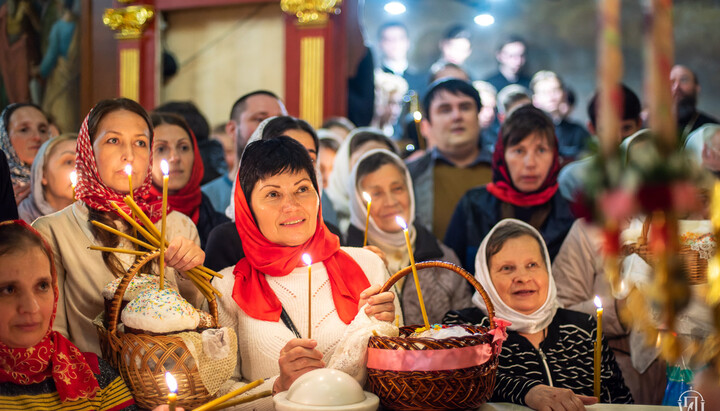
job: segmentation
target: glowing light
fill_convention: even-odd
[[[370,203],[371,201],[371,196],[366,192],[362,192],[362,196],[366,203]]]
[[[125,172],[129,177],[132,173],[132,165],[127,163],[124,169]]]
[[[415,150],[415,146],[412,144],[407,144],[405,148],[406,151],[411,152]]]
[[[397,223],[403,230],[407,230],[407,225],[405,221],[402,217],[398,216],[395,217]]]
[[[77,183],[77,173],[74,169],[72,172],[70,172],[69,176],[72,186],[75,187]]]
[[[485,27],[492,25],[495,21],[494,17],[490,14],[485,13],[483,14],[477,15],[474,19],[474,21],[477,25]]]
[[[406,8],[401,2],[397,1],[392,1],[385,4],[384,9],[387,13],[393,15],[397,15],[402,14],[406,12]]]
[[[162,172],[166,177],[169,173],[169,165],[167,161],[163,159],[162,161],[161,159],[161,168]]]
[[[602,304],[600,298],[597,296],[595,296],[594,301],[595,306],[599,309],[603,308],[602,307]]]
[[[173,393],[177,393],[178,385],[176,380],[173,375],[169,372],[166,372],[165,375],[166,383],[170,392]]]
[[[421,121],[422,119],[422,115],[420,111],[416,111],[413,113],[413,117],[415,121]]]
[[[308,266],[312,265],[312,260],[309,254],[308,253],[304,253],[302,256],[302,259],[304,263]]]

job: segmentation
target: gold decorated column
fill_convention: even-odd
[[[118,95],[137,101],[147,107],[154,107],[154,99],[155,91],[143,87],[143,83],[155,84],[155,81],[144,81],[142,76],[155,76],[154,69],[149,72],[142,69],[148,65],[144,62],[155,57],[143,55],[143,33],[152,21],[155,13],[153,7],[149,5],[135,5],[127,7],[114,9],[106,9],[103,18],[103,23],[117,33],[114,37],[118,38],[119,70]]]

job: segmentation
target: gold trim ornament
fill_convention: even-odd
[[[281,10],[296,17],[299,25],[322,25],[327,22],[330,14],[339,14],[342,0],[281,0]]]
[[[121,39],[136,39],[140,38],[145,28],[154,16],[155,12],[153,7],[148,5],[140,5],[114,9],[106,9],[103,16],[103,23],[111,29],[116,32],[116,38]]]

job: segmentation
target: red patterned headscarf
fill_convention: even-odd
[[[172,195],[168,195],[168,208],[182,213],[190,217],[196,225],[199,219],[199,212],[202,199],[201,183],[204,173],[204,168],[195,135],[190,129],[185,129],[189,134],[193,148],[194,159],[190,178],[186,185]],[[162,187],[158,188],[153,184],[150,188],[150,195],[157,198],[158,197],[162,198]]]
[[[501,134],[498,138],[492,160],[493,182],[486,185],[486,189],[492,194],[504,202],[523,207],[528,207],[543,204],[549,201],[558,190],[558,184],[557,179],[560,168],[558,145],[557,140],[553,146],[553,161],[544,182],[536,191],[529,193],[519,191],[513,184],[505,158],[505,148]],[[552,138],[556,138],[553,134]]]
[[[88,129],[88,122],[91,111],[86,117],[82,124],[77,142],[76,169],[77,174],[76,199],[81,200],[91,208],[101,211],[116,211],[109,203],[115,202],[129,215],[131,210],[123,201],[125,194],[116,191],[107,186],[99,176],[98,167]],[[133,192],[133,198],[137,204],[154,223],[161,218],[161,199],[154,197],[148,199],[148,193],[152,183],[152,151],[151,149],[147,173],[142,185]]]
[[[236,181],[238,188],[235,192],[236,225],[241,239],[245,257],[238,262],[234,269],[235,281],[232,296],[241,309],[249,316],[264,321],[279,321],[282,309],[281,303],[267,281],[266,275],[277,277],[288,275],[292,270],[302,264],[302,253],[308,253],[314,262],[323,262],[328,274],[334,304],[340,319],[348,325],[357,314],[360,293],[370,286],[366,275],[352,257],[340,249],[340,243],[338,237],[330,232],[324,223],[320,206],[315,233],[304,245],[293,247],[283,246],[270,242],[260,231],[250,210],[239,181]]]
[[[29,348],[10,348],[0,341],[0,382],[10,382],[21,385],[28,385],[41,382],[49,378],[53,379],[61,401],[74,401],[85,398],[93,398],[101,390],[93,372],[99,373],[98,365],[92,366],[78,348],[58,332],[52,330],[53,325],[56,314],[59,294],[55,264],[51,248],[38,232],[22,220],[1,222],[0,226],[14,224],[18,225],[41,239],[44,246],[50,262],[54,300],[53,312],[46,335],[39,343]]]

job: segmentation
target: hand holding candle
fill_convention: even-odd
[[[168,401],[169,411],[175,411],[176,407],[178,385],[176,380],[170,372],[166,372],[165,375],[166,383],[170,392],[168,395]]]
[[[411,243],[409,235],[408,227],[404,219],[400,216],[396,216],[396,221],[401,228],[403,229],[409,254],[413,276],[415,283],[420,305],[421,311],[426,329],[430,329],[430,326],[425,307],[423,298],[416,267]]]
[[[169,170],[169,164],[164,158],[161,162],[161,167],[163,174],[162,208],[161,228],[160,245],[160,252],[159,285],[160,290],[162,290],[164,285],[165,264],[164,257],[165,259],[166,239],[166,227],[167,205]]]
[[[306,253],[302,254],[302,259],[308,268],[308,339],[312,338],[311,334],[312,324],[312,317],[311,313],[312,309],[312,288],[311,273],[311,269],[312,261],[310,255]]]
[[[77,172],[74,170],[69,174],[69,178],[71,182],[72,192],[73,201],[75,201],[75,190],[77,183]]]
[[[603,310],[601,301],[599,297],[595,295],[594,302],[597,308],[597,328],[596,339],[594,349],[594,396],[600,401],[601,383],[600,385],[601,377],[602,345],[602,320]]]
[[[364,238],[363,247],[367,246],[368,232],[370,214],[371,204],[372,197],[366,192],[362,192],[362,196],[365,201],[366,201],[367,205],[366,226],[365,224]]]

